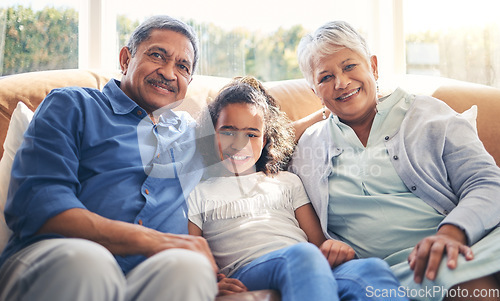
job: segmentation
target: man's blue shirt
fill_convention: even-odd
[[[5,213],[7,223],[14,233],[0,259],[0,264],[8,257],[22,248],[47,236],[34,235],[48,219],[66,210],[74,208],[84,208],[110,219],[140,224],[166,233],[187,234],[187,207],[185,198],[198,182],[202,171],[201,158],[196,154],[194,126],[196,122],[186,113],[166,110],[155,125],[145,111],[123,93],[119,86],[120,81],[112,80],[102,90],[72,87],[53,90],[39,106],[25,135],[25,139],[15,158]],[[143,260],[144,256],[116,256],[117,260],[125,273]]]

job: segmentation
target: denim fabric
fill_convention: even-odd
[[[399,283],[383,260],[373,258],[367,259],[357,259],[349,261],[337,267],[332,270],[324,256],[317,247],[309,243],[300,243],[295,245],[272,252],[258,258],[234,273],[232,277],[240,280],[249,290],[270,289],[275,289],[280,291],[283,301],[306,300],[320,301],[325,300],[333,301],[338,300],[408,300],[404,297],[398,296],[391,299],[371,292],[377,290],[381,292],[398,291]]]

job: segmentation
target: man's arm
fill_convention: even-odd
[[[134,255],[139,254],[149,257],[157,253],[167,249],[176,248],[186,249],[200,253],[206,256],[212,265],[216,273],[218,270],[206,240],[201,237],[188,235],[177,235],[160,232],[143,226],[120,221],[111,220],[100,216],[85,209],[76,208],[67,210],[49,219],[40,229],[37,234],[52,233],[60,234],[66,237],[87,239],[93,241],[102,245],[115,255]]]

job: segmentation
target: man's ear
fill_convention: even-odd
[[[128,47],[126,47],[126,46],[122,48],[119,55],[120,66],[122,74],[125,75],[127,72],[129,63],[132,56]]]

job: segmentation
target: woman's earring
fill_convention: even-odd
[[[323,106],[322,117],[324,121],[327,117],[326,114],[326,108],[327,107]]]

